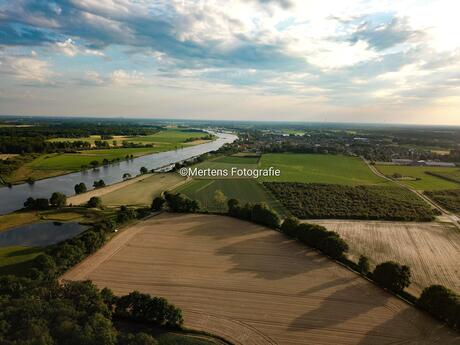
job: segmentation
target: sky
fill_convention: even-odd
[[[360,0],[246,0],[242,1],[142,0],[0,0],[0,115],[54,115],[111,116],[200,119],[261,120],[429,124],[460,125],[460,1]]]

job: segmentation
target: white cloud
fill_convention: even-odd
[[[100,51],[86,48],[83,48],[76,45],[74,41],[70,38],[66,40],[61,42],[56,42],[55,44],[55,48],[66,56],[73,57],[80,54],[83,55],[87,55],[104,56],[104,53]]]

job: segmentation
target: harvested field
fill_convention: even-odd
[[[222,336],[235,344],[326,345],[370,344],[374,345],[393,344],[459,344],[459,337],[427,316],[346,269],[279,233],[254,224],[227,217],[204,215],[187,215],[164,214],[139,223],[123,231],[99,251],[64,275],[61,279],[74,280],[91,279],[100,287],[109,286],[117,295],[136,290],[164,297],[183,309],[186,326]]]
[[[391,260],[406,264],[411,268],[412,276],[412,283],[408,291],[418,295],[425,287],[434,284],[440,284],[460,293],[460,269],[459,265],[460,259],[460,232],[454,226],[444,223],[431,222],[427,223],[385,222],[373,221],[311,220],[307,222],[323,225],[328,229],[339,233],[347,242],[350,246],[350,256],[356,262],[361,254],[368,256],[373,265],[386,261]]]

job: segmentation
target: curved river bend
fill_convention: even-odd
[[[144,166],[148,169],[157,169],[164,166],[172,164],[209,152],[216,150],[225,144],[230,143],[236,140],[237,136],[225,133],[212,133],[219,137],[212,142],[165,152],[151,154],[99,168],[98,170],[90,170],[63,175],[37,181],[31,185],[26,183],[14,186],[10,188],[6,187],[0,188],[0,214],[8,213],[22,208],[24,202],[28,197],[39,198],[49,198],[53,192],[61,192],[69,196],[74,194],[74,185],[83,181],[89,189],[95,180],[103,179],[107,185],[122,181],[122,177],[124,173],[128,173],[134,176],[139,174],[140,168]]]

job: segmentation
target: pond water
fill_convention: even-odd
[[[219,138],[211,142],[166,152],[151,154],[99,168],[100,169],[73,173],[37,181],[31,185],[27,183],[13,186],[11,188],[5,187],[0,188],[0,214],[5,214],[23,208],[24,201],[29,197],[38,198],[49,198],[53,192],[60,192],[70,196],[74,194],[74,185],[81,182],[85,183],[88,188],[92,188],[94,180],[103,179],[107,185],[122,181],[123,174],[128,173],[135,177],[139,173],[140,168],[144,166],[148,169],[157,169],[161,167],[179,162],[209,152],[216,150],[225,144],[235,141],[237,137],[234,135],[226,133],[217,133],[211,132]]]
[[[88,227],[75,222],[58,223],[50,222],[43,223],[37,223],[16,227],[0,233],[0,247],[7,246],[23,246],[42,247],[57,243],[69,238],[73,237],[87,229]]]

